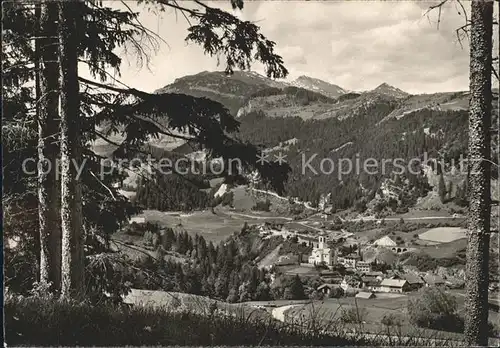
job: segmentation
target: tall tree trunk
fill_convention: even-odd
[[[81,155],[79,147],[80,131],[80,108],[78,74],[78,60],[77,23],[80,15],[78,1],[65,1],[59,3],[59,40],[60,80],[61,96],[60,100],[61,114],[61,212],[62,234],[62,297],[80,298],[83,294],[84,279],[83,248],[83,237],[81,219],[81,192],[79,188],[75,165],[79,165],[81,161]]]
[[[37,72],[38,151],[38,187],[39,209],[40,273],[40,283],[52,283],[52,289],[56,291],[60,289],[61,275],[61,233],[59,215],[59,187],[56,175],[56,162],[60,151],[57,143],[58,135],[58,87],[57,16],[57,3],[48,1],[38,5],[36,10],[38,17],[40,30],[39,34],[41,38],[36,40],[35,44]]]
[[[34,45],[34,52],[35,60],[34,58],[35,76],[35,100],[37,101],[36,106],[36,121],[38,126],[40,126],[40,110],[41,88],[40,84],[41,82],[40,55],[40,40],[35,38]],[[37,233],[35,233],[34,238],[34,245],[36,252],[36,269],[37,281],[41,283],[41,252],[42,254],[41,245],[41,239],[42,231],[39,224]],[[40,38],[41,34],[41,3],[37,3],[35,6],[35,17],[36,21],[35,26],[35,36]],[[40,176],[39,171],[36,175]],[[38,208],[38,212],[40,213],[40,208]],[[45,270],[45,274],[49,273]],[[40,136],[38,140],[40,142]],[[45,278],[44,281],[48,281]]]
[[[470,168],[469,185],[469,203],[467,256],[466,273],[465,335],[467,343],[472,346],[488,346],[488,269],[491,202],[490,161],[491,151],[490,136],[492,96],[491,85],[493,9],[493,1],[483,1],[471,1],[470,63],[470,103],[469,126],[469,142],[468,147]]]

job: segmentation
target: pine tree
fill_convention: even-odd
[[[258,285],[259,271],[257,267],[255,265],[251,270],[249,279],[248,280],[248,285],[247,290],[251,297],[252,299],[255,295],[256,291]]]
[[[56,177],[56,160],[59,156],[58,139],[57,140],[59,111],[58,104],[58,63],[57,40],[57,3],[46,1],[36,5],[36,12],[38,16],[38,33],[40,38],[35,40],[36,49],[35,62],[38,69],[35,73],[37,77],[37,93],[38,153],[39,166],[38,175],[39,223],[40,245],[40,283],[52,283],[52,290],[59,290],[61,279],[61,241],[60,218],[58,210],[59,206],[59,183]]]
[[[451,181],[448,183],[447,194],[448,199],[452,199],[453,189],[453,182]]]
[[[270,288],[267,282],[263,281],[261,281],[257,287],[255,296],[255,300],[259,301],[263,301],[270,300],[271,298]]]
[[[438,189],[438,194],[442,203],[444,203],[446,199],[446,185],[444,179],[444,178],[442,170],[439,176]]]
[[[303,284],[298,275],[295,275],[293,278],[291,283],[289,287],[289,291],[291,298],[295,300],[304,299],[305,297],[304,287]]]
[[[241,157],[245,166],[261,171],[264,180],[282,187],[288,172],[287,168],[270,164],[262,166],[256,164],[256,148],[247,143],[242,143],[227,135],[237,129],[238,123],[221,104],[211,101],[173,93],[167,93],[160,96],[139,91],[132,88],[114,88],[106,84],[111,78],[105,70],[110,67],[119,70],[121,60],[116,54],[116,48],[128,43],[137,44],[136,36],[148,34],[136,21],[137,14],[110,9],[100,2],[88,1],[61,6],[59,55],[61,62],[60,71],[64,76],[61,80],[61,145],[63,161],[63,179],[61,196],[62,230],[64,235],[63,268],[73,274],[65,276],[64,294],[70,296],[69,292],[78,292],[83,279],[83,237],[87,238],[87,251],[98,253],[106,250],[110,235],[136,210],[111,184],[124,178],[117,175],[110,175],[101,180],[94,174],[100,170],[100,160],[87,145],[98,137],[106,139],[107,134],[99,132],[96,127],[108,123],[110,131],[124,128],[127,141],[120,145],[116,155],[133,154],[149,135],[163,134],[166,129],[158,129],[155,123],[136,118],[138,111],[148,117],[163,117],[180,129],[197,129],[189,134],[196,141],[213,152],[214,156]],[[280,57],[273,52],[274,43],[262,36],[255,24],[240,21],[235,17],[222,11],[206,6],[196,13],[180,8],[201,23],[190,30],[188,39],[203,46],[208,54],[227,54],[227,70],[229,74],[235,67],[246,68],[254,58],[263,62],[270,77],[284,77],[287,72]],[[17,37],[35,32],[18,14],[5,22],[16,20]],[[69,161],[81,162],[83,158],[88,161],[81,180],[75,182]],[[101,82],[80,78],[76,81],[78,59],[88,66],[94,78],[99,78]],[[235,43],[227,40],[231,35],[230,31],[234,31],[248,42],[245,48],[235,47]],[[27,49],[26,61],[21,62],[22,68],[28,71],[33,54]],[[222,30],[228,35],[220,36],[220,42],[213,42],[211,33]],[[24,43],[15,42],[10,48],[24,49]],[[154,195],[139,189],[139,196],[143,195],[148,198]],[[79,14],[69,13],[71,6],[78,8]],[[105,241],[96,243],[96,236],[102,237]],[[24,75],[11,76],[23,80]],[[36,145],[29,148],[36,154]],[[84,230],[93,232],[84,235]],[[163,6],[174,6],[165,2]],[[11,69],[17,73],[22,69]],[[79,90],[78,83],[84,87]],[[78,24],[78,31],[73,27]]]
[[[2,166],[3,196],[2,200],[4,241],[13,238],[17,238],[21,241],[15,250],[10,249],[6,243],[4,247],[4,280],[5,286],[14,291],[22,292],[26,291],[26,284],[32,284],[40,280],[40,237],[38,233],[38,212],[37,177],[20,170],[22,161],[28,158],[37,158],[36,150],[38,139],[36,122],[30,109],[32,105],[36,105],[37,93],[30,87],[34,74],[33,67],[25,63],[37,53],[26,34],[33,33],[37,25],[33,16],[32,8],[27,9],[19,2],[2,3],[3,16],[2,21],[2,154]],[[22,263],[17,263],[17,267],[13,267],[20,259]]]
[[[79,298],[83,296],[84,286],[84,257],[83,244],[81,192],[76,172],[75,165],[81,165],[80,144],[81,134],[79,86],[78,79],[78,51],[77,32],[82,29],[76,26],[80,21],[79,13],[81,9],[78,2],[63,2],[58,4],[59,63],[60,93],[60,116],[61,172],[61,216],[62,238],[62,279],[61,292],[62,296]]]

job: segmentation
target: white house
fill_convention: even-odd
[[[351,254],[343,257],[340,261],[346,268],[351,268],[356,269],[356,266],[357,264],[360,260],[361,259],[359,255],[357,254]]]
[[[381,283],[379,289],[379,291],[384,292],[395,292],[400,293],[405,292],[410,290],[410,286],[407,280],[401,279],[384,279]]]
[[[355,266],[356,270],[365,273],[367,273],[371,271],[371,265],[369,262],[363,261],[358,261]]]
[[[313,248],[312,252],[308,259],[308,263],[315,265],[324,264],[327,266],[333,266],[336,262],[336,251],[332,249],[325,246],[325,239],[324,235],[319,237],[318,247]]]

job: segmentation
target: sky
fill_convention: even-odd
[[[246,1],[243,10],[233,11],[228,1],[206,2],[210,6],[223,8],[244,20],[255,22],[265,36],[276,43],[276,53],[282,56],[291,81],[301,75],[322,79],[348,90],[362,91],[372,89],[384,82],[410,93],[428,93],[467,90],[469,56],[467,40],[459,43],[455,31],[465,23],[462,9],[453,1],[442,9],[439,29],[437,25],[438,10],[427,13],[429,7],[439,1]],[[147,27],[164,40],[153,54],[148,67],[137,64],[132,54],[124,54],[121,81],[130,86],[150,92],[173,82],[176,78],[204,71],[224,70],[224,65],[218,66],[216,58],[204,55],[203,50],[199,45],[186,43],[185,39],[189,25],[183,16],[171,9],[158,13],[145,10],[143,6],[131,1],[126,4],[141,13],[139,19]],[[124,8],[120,1],[111,1],[108,6]],[[260,73],[264,72],[260,64],[254,64],[252,69]],[[194,6],[186,1],[180,1],[181,6]]]

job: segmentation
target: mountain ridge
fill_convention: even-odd
[[[377,93],[378,93],[390,95],[397,98],[404,98],[410,95],[410,94],[385,82],[384,82],[378,86],[370,92]]]
[[[384,82],[371,90],[365,91],[351,91],[318,78],[302,75],[290,82],[274,80],[258,73],[253,71],[235,71],[232,75],[228,75],[223,71],[203,71],[196,74],[188,75],[175,79],[173,83],[167,85],[154,92],[159,93],[176,92],[201,97],[206,97],[222,103],[235,116],[240,116],[246,112],[264,109],[270,114],[278,117],[297,116],[307,119],[321,119],[335,117],[346,118],[357,109],[384,100],[391,100],[399,104],[389,117],[400,117],[420,109],[462,110],[468,108],[467,92],[462,91],[427,94],[411,94]],[[304,90],[319,94],[331,99],[318,98],[311,95],[307,96]],[[276,89],[267,96],[261,96],[267,89]],[[293,93],[291,87],[299,88]],[[288,94],[287,98],[282,96]]]
[[[320,168],[322,157],[327,157],[333,160],[352,159],[354,164],[357,153],[363,158],[387,159],[392,158],[410,159],[422,155],[422,150],[436,157],[456,158],[467,151],[468,91],[426,94],[409,94],[384,82],[370,91],[344,93],[335,98],[281,81],[275,81],[253,72],[236,72],[231,76],[218,72],[205,72],[183,77],[161,89],[158,93],[173,91],[213,99],[222,103],[237,117],[240,123],[239,132],[233,134],[240,140],[261,146],[274,155],[278,152],[284,152],[293,172],[285,187],[286,195],[307,202],[316,202],[322,194],[332,193],[332,203],[335,209],[345,209],[350,207],[367,205],[375,211],[394,205],[394,209],[403,209],[414,204],[428,192],[427,179],[418,174],[400,178],[381,176],[375,177],[362,172],[358,175],[338,177],[338,169],[332,175],[317,175],[312,172],[301,173],[303,155],[319,154],[311,163],[314,168]],[[405,194],[393,201],[390,194],[386,200],[378,191],[385,192],[385,186],[393,182],[402,181]],[[157,146],[187,155],[197,151],[179,143],[175,148],[165,141]],[[316,82],[320,79],[311,79],[307,81]]]
[[[318,78],[310,77],[305,75],[302,75],[290,83],[290,84],[294,86],[303,88],[323,94],[329,97],[335,98],[347,93],[346,90],[337,85],[327,82]]]

